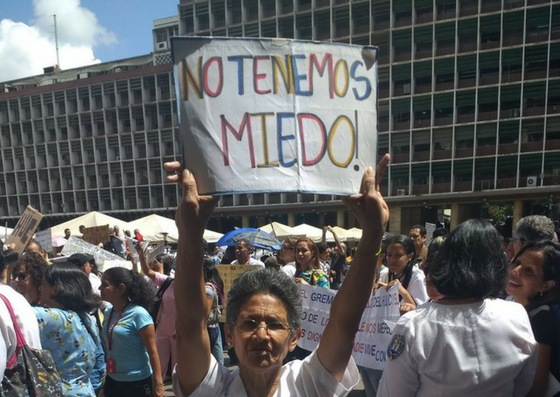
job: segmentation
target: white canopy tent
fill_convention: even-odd
[[[4,227],[0,227],[0,241],[1,239],[4,243],[8,237],[12,234],[13,230],[14,229]]]
[[[316,242],[320,242],[322,237],[322,229],[303,223],[292,228],[296,233],[300,235],[304,235],[312,240]],[[332,236],[331,234],[331,238],[332,240]]]
[[[117,225],[122,233],[127,230],[133,231],[133,226],[126,222],[121,220],[99,212],[93,211],[71,220],[55,226],[51,228],[52,237],[64,236],[64,231],[66,228],[70,228],[72,235],[82,235],[79,231],[79,226],[83,224],[86,228],[90,227],[108,225],[111,227]]]
[[[279,240],[283,240],[289,237],[302,237],[306,235],[302,233],[298,233],[291,227],[278,222],[274,222],[261,226],[259,229],[268,233],[275,237]]]
[[[135,229],[139,229],[145,240],[155,243],[156,242],[162,242],[165,240],[169,243],[176,244],[178,241],[179,233],[176,225],[175,220],[155,214],[152,214],[131,222],[132,227],[131,232]],[[210,230],[205,230],[204,234],[204,238],[208,243],[213,243],[219,240],[224,235]]]
[[[331,227],[338,237],[340,241],[345,242],[353,241],[356,240],[354,234],[347,230],[343,228],[337,226]],[[328,238],[331,237],[333,242],[334,241],[334,237],[332,237],[332,233],[328,232],[327,231],[326,239],[327,237],[327,241],[332,241]]]

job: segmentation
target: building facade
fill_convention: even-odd
[[[558,219],[560,182],[560,2],[547,0],[219,0],[194,1],[184,0],[179,5],[180,33],[214,36],[280,37],[340,42],[379,46],[379,125],[379,155],[388,152],[393,156],[384,187],[392,208],[391,229],[396,232],[407,231],[410,224],[440,219],[445,209],[450,210],[452,227],[467,218],[485,216],[484,209],[494,204],[509,204],[513,209],[513,221],[530,213],[543,213]]]
[[[14,221],[28,203],[54,218],[92,210],[110,211],[127,219],[149,211],[171,216],[179,193],[175,186],[165,186],[161,162],[181,156],[170,57],[170,37],[176,34],[245,37],[282,37],[379,46],[378,126],[379,134],[378,154],[391,153],[393,159],[382,186],[392,209],[391,232],[407,232],[411,224],[441,221],[446,213],[451,215],[451,227],[470,217],[488,217],[488,207],[507,204],[513,210],[513,221],[534,212],[559,219],[560,183],[560,2],[547,0],[228,0],[179,1],[178,15],[153,22],[154,53],[146,56],[4,83],[4,92],[0,94],[0,219]],[[223,196],[210,227],[227,231],[233,226],[259,226],[271,220],[287,223],[337,224],[348,228],[355,225],[337,196],[273,193]]]

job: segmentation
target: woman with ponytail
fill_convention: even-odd
[[[154,290],[148,281],[141,275],[130,270],[118,267],[109,269],[103,273],[101,289],[101,298],[111,304],[105,311],[102,336],[106,346],[107,366],[107,377],[104,391],[105,397],[121,397],[152,396],[161,397],[165,395],[161,373],[160,362],[156,346],[155,330],[152,318],[148,311],[154,300]]]
[[[399,289],[399,293],[401,297],[401,314],[414,309],[425,302],[429,299],[426,289],[424,272],[415,265],[416,257],[416,252],[414,243],[408,236],[402,235],[395,235],[389,242],[387,250],[387,266],[389,269],[389,282],[386,288],[389,288],[396,283],[400,283]]]

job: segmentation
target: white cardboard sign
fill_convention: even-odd
[[[392,337],[392,330],[399,317],[399,305],[398,284],[387,291],[383,288],[377,290],[375,294],[371,294],[361,319],[359,329],[355,337],[352,354],[357,364],[369,368],[383,370],[387,360],[386,351]],[[329,320],[331,304],[336,294],[336,290],[306,285],[300,285],[303,304],[302,321],[302,336],[297,344],[302,348],[308,350],[312,350],[317,347],[323,332]]]
[[[92,255],[94,258],[96,263],[101,271],[105,270],[103,264],[108,261],[114,262],[119,261],[123,262],[123,267],[127,267],[125,259],[121,257],[87,242],[74,236],[70,236],[67,243],[64,246],[61,252],[64,256],[69,256],[75,253],[83,253]],[[131,268],[133,266],[128,262]],[[114,267],[114,263],[113,265],[110,267]]]
[[[187,37],[173,37],[172,47],[182,140],[184,165],[196,176],[199,192],[206,194],[265,192],[308,192],[330,194],[352,194],[358,191],[363,172],[367,166],[374,166],[376,161],[377,127],[376,97],[377,93],[377,48],[335,43],[319,43],[280,39],[254,39]]]

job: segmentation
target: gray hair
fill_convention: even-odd
[[[226,322],[232,328],[238,318],[242,306],[249,298],[258,293],[263,293],[272,295],[281,301],[287,311],[288,317],[288,324],[291,330],[293,336],[301,326],[302,304],[300,289],[298,285],[288,276],[284,273],[264,268],[247,271],[238,277],[234,282],[227,296],[227,303]]]
[[[536,242],[544,240],[554,240],[555,234],[555,226],[552,220],[546,216],[538,215],[532,215],[522,218],[516,225],[515,236],[522,239],[526,242]]]

